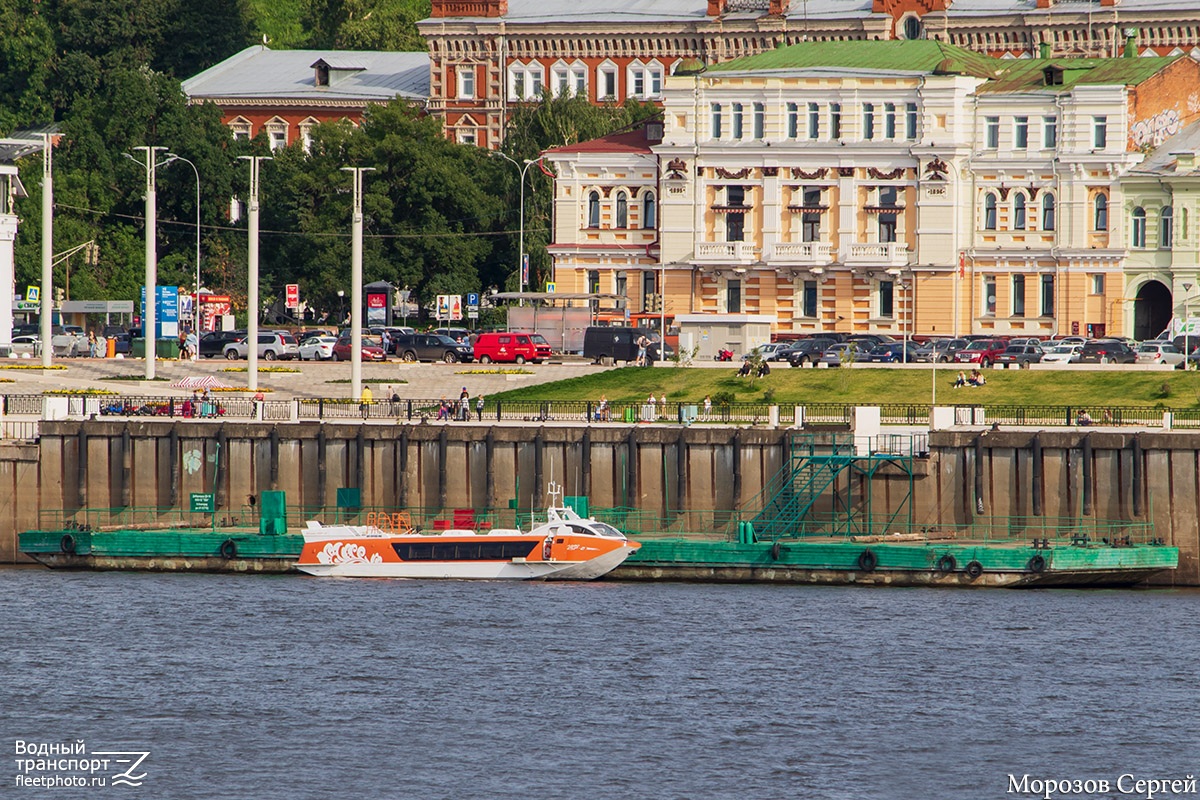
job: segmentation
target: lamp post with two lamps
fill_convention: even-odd
[[[520,198],[518,263],[519,281],[519,292],[524,293],[527,281],[527,267],[526,256],[524,252],[524,223],[525,207],[524,196],[526,175],[530,167],[541,162],[546,157],[542,155],[535,159],[524,159],[524,167],[514,159],[500,151],[493,151],[518,168],[520,175]],[[519,303],[523,306],[523,298]]]
[[[180,161],[189,165],[194,173],[196,182],[196,241],[195,266],[196,272],[195,297],[193,305],[193,334],[196,338],[196,346],[192,348],[191,357],[193,361],[198,359],[198,347],[200,332],[200,298],[201,276],[200,270],[201,236],[200,177],[196,165],[188,159],[173,153],[167,153],[167,158],[163,161],[162,166],[175,161]]]
[[[142,325],[143,340],[145,344],[145,376],[148,381],[155,378],[157,340],[156,335],[157,263],[156,240],[156,190],[155,169],[167,161],[156,162],[158,152],[168,149],[161,146],[138,146],[132,149],[145,151],[146,188],[145,195],[145,295]],[[125,157],[141,164],[140,160],[125,152]]]

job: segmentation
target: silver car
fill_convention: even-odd
[[[1066,364],[1078,362],[1080,354],[1083,348],[1082,344],[1060,344],[1045,351],[1042,359],[1042,363],[1057,363]]]
[[[279,359],[294,359],[299,357],[299,347],[293,335],[286,332],[259,332],[258,337],[258,357],[269,361]],[[244,359],[248,357],[248,347],[245,337],[235,342],[226,345],[223,352],[226,359],[231,360]]]
[[[852,363],[859,357],[859,351],[856,345],[851,342],[846,342],[833,345],[827,349],[819,360],[819,363],[823,363],[831,366],[839,366]]]
[[[1169,364],[1178,368],[1185,362],[1185,354],[1171,343],[1155,342],[1145,342],[1137,348],[1137,363],[1154,364]]]

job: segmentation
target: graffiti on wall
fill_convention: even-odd
[[[1175,109],[1167,109],[1146,120],[1140,120],[1134,123],[1131,129],[1131,135],[1134,146],[1139,148],[1148,146],[1155,147],[1159,145],[1167,138],[1178,132],[1180,128],[1180,115]]]

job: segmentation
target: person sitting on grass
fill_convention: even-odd
[[[967,384],[967,377],[965,371],[959,371],[952,387],[956,388],[965,387]]]
[[[979,387],[986,385],[986,381],[980,370],[974,369],[968,379],[968,384],[972,386]]]

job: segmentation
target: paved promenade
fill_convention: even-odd
[[[489,395],[518,388],[591,374],[608,369],[578,360],[572,362],[537,365],[500,365],[386,362],[362,364],[362,378],[377,399],[383,400],[388,386],[393,380],[401,397],[437,398],[443,396],[456,401],[464,385],[473,397],[479,394]],[[189,376],[213,376],[230,386],[247,386],[249,377],[247,372],[221,372],[225,368],[246,366],[246,362],[209,359],[194,362],[160,361],[156,363],[156,377],[169,379],[149,382],[137,380],[111,380],[116,376],[145,376],[145,362],[139,359],[63,359],[55,359],[54,363],[68,369],[51,371],[0,369],[0,378],[13,381],[0,383],[0,394],[39,394],[50,389],[107,389],[126,395],[183,397],[188,391],[171,387],[171,383]],[[350,397],[350,364],[346,362],[260,361],[258,367],[282,367],[302,370],[298,373],[259,373],[258,386],[271,390],[266,396],[271,400]],[[511,375],[495,374],[497,369],[521,369],[529,374]],[[32,360],[0,360],[0,364],[36,364]]]

